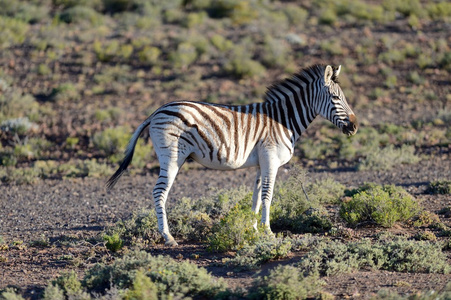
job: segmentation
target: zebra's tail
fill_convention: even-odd
[[[113,175],[109,179],[106,184],[107,190],[111,190],[114,186],[132,161],[135,148],[137,141],[139,137],[146,127],[150,124],[151,116],[145,120],[136,130],[132,136],[129,142],[125,151],[125,156],[119,167]]]

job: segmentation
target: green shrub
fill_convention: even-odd
[[[202,24],[205,22],[207,15],[205,12],[200,12],[198,13],[194,12],[192,13],[188,13],[188,15],[183,19],[182,24],[184,27],[189,28],[193,28]]]
[[[4,48],[9,47],[15,44],[20,44],[25,41],[26,35],[29,29],[29,25],[22,21],[8,17],[0,15],[0,32],[2,33],[0,36],[0,48]]]
[[[36,5],[33,3],[18,1],[0,0],[0,6],[3,9],[0,11],[0,15],[8,16],[31,24],[37,23],[42,20],[48,17],[49,8],[44,5]]]
[[[172,204],[168,208],[168,215],[169,227],[173,235],[177,238],[188,240],[193,240],[199,242],[205,242],[207,238],[211,233],[213,225],[220,221],[213,221],[225,216],[239,201],[250,201],[247,189],[241,188],[242,189],[221,190],[210,196],[195,200],[185,197]],[[110,236],[118,234],[120,239],[124,240],[124,244],[131,245],[141,243],[149,243],[154,244],[162,240],[161,236],[158,231],[157,218],[154,210],[143,210],[145,211],[134,212],[131,217],[125,220],[118,222],[112,227],[107,230],[106,234]],[[220,226],[217,223],[216,228]]]
[[[306,23],[308,16],[308,11],[297,5],[287,5],[283,10],[287,17],[288,17],[289,23],[293,26],[302,26]]]
[[[62,275],[52,282],[52,285],[57,286],[61,289],[66,297],[69,297],[79,295],[83,293],[82,289],[82,285],[80,281],[78,280],[77,275],[74,271],[70,272]]]
[[[186,68],[196,60],[198,56],[197,51],[195,46],[187,42],[182,42],[177,46],[177,50],[173,51],[169,54],[169,61],[172,63],[174,67],[183,69]]]
[[[109,156],[123,152],[131,137],[131,134],[129,128],[124,126],[117,126],[119,127],[105,129],[104,131],[95,133],[92,139],[93,146],[98,150],[102,152],[106,155]]]
[[[43,299],[46,300],[64,300],[65,298],[64,291],[57,285],[49,284],[45,289],[43,295]]]
[[[438,180],[430,183],[426,191],[427,192],[433,194],[451,194],[451,181],[449,180]]]
[[[79,24],[87,22],[88,24],[96,26],[97,25],[101,25],[103,22],[103,16],[96,11],[92,8],[85,6],[73,6],[63,10],[59,16],[60,20],[66,23],[72,23]]]
[[[297,266],[306,274],[310,274],[330,276],[342,273],[347,273],[364,268],[377,269],[401,272],[424,273],[448,273],[451,269],[450,265],[446,262],[445,253],[442,252],[440,245],[426,241],[410,241],[403,238],[395,239],[382,239],[373,243],[369,240],[365,240],[346,244],[338,241],[321,242],[312,249]]]
[[[77,88],[74,84],[70,82],[60,84],[58,87],[52,89],[51,93],[49,97],[52,101],[59,102],[70,101],[74,101],[78,100],[82,97],[81,96]]]
[[[2,122],[10,119],[14,119],[27,117],[33,121],[37,119],[39,105],[33,96],[29,94],[24,94],[18,90],[11,88],[7,83],[0,79],[0,122]]]
[[[104,235],[104,239],[106,242],[105,246],[106,246],[107,249],[113,252],[116,252],[122,249],[124,242],[121,238],[117,232],[110,235]]]
[[[239,250],[234,258],[227,261],[227,265],[232,266],[239,270],[248,270],[260,268],[260,265],[271,260],[283,258],[287,257],[291,251],[291,242],[289,239],[277,238],[270,236],[260,238],[253,244],[246,244]]]
[[[209,214],[195,203],[202,200],[195,200],[184,197],[174,205],[168,210],[168,217],[172,234],[177,237],[182,239],[203,242],[205,241],[207,237],[211,232],[214,222]]]
[[[154,65],[158,63],[160,55],[161,55],[161,50],[156,47],[146,46],[138,53],[138,57],[140,61],[140,62],[150,65]]]
[[[244,199],[240,200],[225,216],[220,219],[219,223],[214,224],[212,228],[211,233],[207,238],[210,250],[213,251],[223,252],[233,250],[237,250],[243,247],[244,245],[255,242],[258,236],[258,232],[252,227],[255,221],[257,216],[251,211],[252,195],[248,194]]]
[[[9,119],[5,120],[1,122],[0,123],[0,129],[5,132],[11,133],[13,135],[17,134],[19,135],[23,135],[27,133],[30,129],[38,127],[37,126],[37,125],[29,121],[28,117],[21,117],[23,118]]]
[[[155,210],[143,210],[138,212],[134,212],[130,218],[118,222],[113,226],[106,231],[106,235],[111,236],[117,236],[124,244],[128,245],[132,245],[136,243],[149,243],[154,244],[162,240],[162,238],[158,230],[157,218],[156,215]]]
[[[352,198],[348,201],[343,203],[340,208],[340,215],[346,222],[352,226],[358,225],[362,223],[373,223],[385,227],[392,227],[397,222],[405,222],[414,216],[419,212],[419,205],[412,196],[400,187],[389,185],[382,186],[374,184],[366,184],[358,189],[350,192]]]
[[[331,177],[327,177],[320,180],[316,180],[306,188],[308,189],[309,198],[313,199],[319,203],[324,204],[335,204],[339,203],[340,198],[344,195],[345,190],[345,186],[335,180]]]
[[[227,39],[221,35],[219,34],[214,34],[210,39],[211,44],[217,49],[221,52],[225,52],[231,50],[234,46],[233,42]]]
[[[147,276],[143,270],[138,270],[133,281],[132,287],[125,291],[125,299],[148,300],[158,300],[158,289],[155,283]]]
[[[250,22],[258,17],[257,10],[252,6],[253,2],[246,0],[247,1],[233,0],[219,0],[217,1],[212,1],[209,6],[207,10],[211,18],[230,18],[234,24],[239,25],[250,23]]]
[[[143,272],[156,285],[159,299],[165,296],[176,298],[192,297],[205,298],[209,298],[213,297],[225,289],[225,283],[211,276],[204,268],[200,268],[186,261],[182,262],[178,262],[169,257],[161,256],[155,257],[143,251],[139,252],[132,252],[117,260],[110,265],[105,265],[99,264],[87,271],[82,284],[90,291],[103,291],[107,288],[114,286],[120,289],[132,288],[137,284],[137,275],[139,280],[143,280]]]
[[[319,22],[320,24],[332,26],[333,25],[337,22],[337,18],[338,18],[335,11],[331,8],[323,8],[325,9],[321,9],[319,13]]]
[[[0,181],[4,183],[13,183],[17,185],[26,184],[31,184],[37,182],[41,174],[40,171],[33,168],[15,168],[10,167],[6,168],[0,168]]]
[[[249,58],[241,57],[234,57],[230,59],[225,63],[224,70],[228,73],[238,78],[244,78],[261,77],[265,75],[266,71],[264,67],[257,61],[253,60]]]
[[[435,214],[429,211],[425,210],[424,210],[420,212],[411,220],[412,225],[416,227],[424,227],[437,226],[440,222],[440,221],[439,217]]]
[[[3,291],[0,291],[0,299],[5,300],[23,300],[26,298],[24,298],[19,294],[18,294],[16,290],[12,288],[7,288]]]
[[[274,228],[299,232],[320,232],[327,231],[331,228],[332,224],[327,214],[320,203],[336,203],[343,194],[344,187],[332,179],[318,180],[311,184],[306,184],[306,173],[301,170],[295,170],[293,175],[283,182],[278,182],[274,190],[273,201],[271,209],[271,223]],[[307,199],[301,185],[305,184],[305,189],[310,199]]]
[[[343,48],[341,44],[341,39],[333,39],[329,40],[326,40],[320,43],[321,50],[325,51],[327,54],[336,56],[337,55],[342,55],[343,53]]]
[[[434,20],[439,20],[441,19],[450,21],[448,20],[451,16],[451,3],[444,1],[441,2],[428,4],[427,6],[427,10],[429,14],[430,17]]]
[[[117,39],[112,39],[111,41],[103,42],[97,41],[99,40],[94,41],[93,46],[94,53],[96,54],[97,59],[103,62],[108,62],[114,59],[121,60],[127,60],[132,54],[134,49],[132,44],[124,44],[120,43]]]
[[[388,170],[393,168],[394,166],[404,164],[414,164],[420,161],[422,159],[415,154],[415,146],[403,145],[399,148],[395,148],[392,144],[388,146],[383,148],[376,149],[374,152],[368,154],[365,158],[358,163],[357,168],[359,170]]]
[[[306,198],[304,193],[300,185],[306,183],[306,173],[301,170],[295,170],[293,175],[286,180],[277,182],[274,191],[270,214],[271,224],[274,228],[279,228],[284,229],[288,228],[292,229],[293,228],[292,224],[294,220],[312,206],[315,207],[315,203],[309,203]]]
[[[253,299],[271,299],[290,300],[307,299],[318,294],[321,286],[326,284],[316,276],[304,276],[302,272],[300,272],[298,268],[289,265],[287,266],[279,266],[272,270],[268,275],[257,277],[254,281],[250,290],[248,298]]]
[[[264,65],[268,67],[286,67],[289,57],[289,48],[285,41],[281,40],[275,39],[269,36],[267,36],[264,41],[263,49],[263,53],[261,59]]]

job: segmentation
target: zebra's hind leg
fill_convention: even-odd
[[[159,231],[162,235],[165,240],[165,244],[168,246],[177,246],[178,244],[170,233],[169,230],[166,211],[166,201],[170,190],[178,172],[181,166],[184,162],[184,158],[180,163],[180,160],[174,161],[170,159],[166,162],[162,162],[160,159],[160,171],[158,179],[153,190],[153,194],[158,222]]]
[[[259,167],[258,166],[255,182],[253,194],[252,199],[253,203],[252,206],[252,210],[257,217],[261,204],[261,196],[262,192],[261,185],[261,171]],[[258,230],[258,220],[256,220],[253,226],[255,230],[259,231]]]

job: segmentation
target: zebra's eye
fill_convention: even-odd
[[[338,100],[336,101],[340,100],[340,97],[336,95],[332,95],[332,99],[334,100]]]

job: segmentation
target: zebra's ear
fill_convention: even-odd
[[[337,78],[338,78],[339,75],[341,70],[341,65],[337,66],[339,67],[333,67],[334,73],[332,79]]]
[[[325,69],[324,76],[324,81],[326,86],[329,86],[331,84],[332,78],[334,75],[334,71],[332,67],[333,66],[327,65]]]

